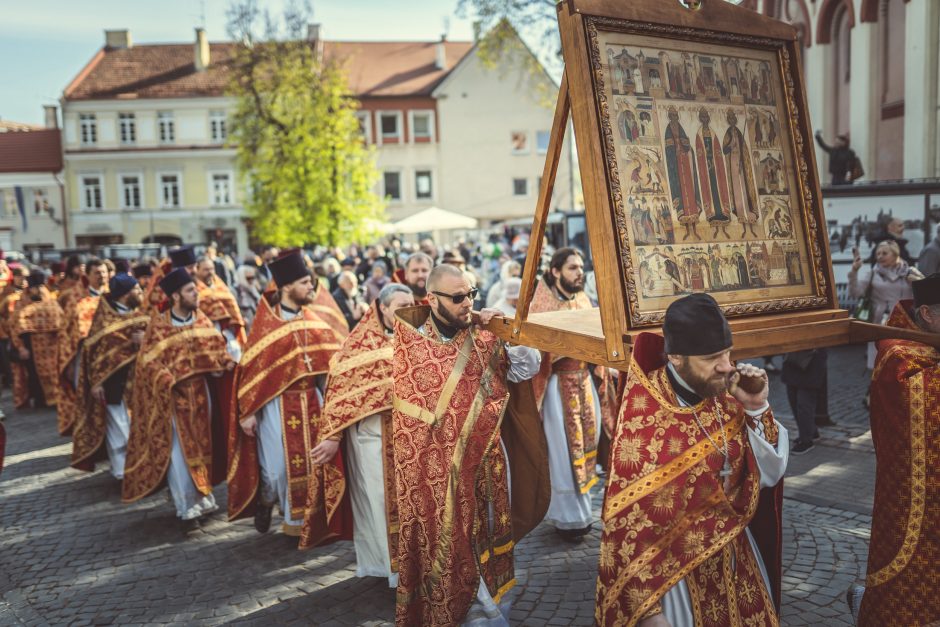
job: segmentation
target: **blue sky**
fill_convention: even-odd
[[[42,124],[42,104],[56,104],[63,89],[103,44],[105,29],[130,29],[134,43],[180,42],[193,40],[193,30],[201,21],[201,2],[195,0],[0,0],[0,111],[0,119]],[[428,40],[438,38],[443,31],[445,18],[449,20],[449,39],[472,40],[472,22],[455,16],[457,0],[407,0],[403,2],[384,0],[314,0],[314,20],[323,24],[325,36],[330,39],[381,40],[385,39]],[[210,40],[224,40],[227,0],[205,0],[205,22]],[[259,0],[262,6],[278,12],[284,4],[280,0]]]

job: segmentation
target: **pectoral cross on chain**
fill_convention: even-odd
[[[303,359],[307,370],[311,370],[312,369],[312,365],[311,360],[309,354],[305,353],[304,352]]]

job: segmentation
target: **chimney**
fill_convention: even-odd
[[[324,46],[322,34],[322,25],[318,23],[312,23],[307,25],[307,40],[311,43],[316,55],[317,59],[322,59]]]
[[[194,64],[197,71],[205,71],[208,67],[210,63],[210,48],[204,28],[195,28],[196,39],[194,49]]]
[[[446,55],[446,36],[442,35],[440,41],[436,43],[436,50],[435,67],[439,70],[445,70],[447,66]]]
[[[106,47],[112,49],[126,49],[132,47],[132,41],[130,33],[126,28],[121,30],[106,30],[105,33]]]
[[[54,129],[58,128],[57,117],[57,109],[56,105],[43,105],[45,121],[45,127],[48,129]]]

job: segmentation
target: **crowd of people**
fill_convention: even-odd
[[[769,408],[767,372],[750,364],[731,362],[731,330],[717,302],[707,294],[688,295],[669,305],[661,332],[638,335],[627,373],[503,341],[486,327],[495,317],[516,315],[525,250],[495,241],[441,252],[430,239],[413,249],[399,245],[307,252],[267,247],[238,265],[211,247],[201,255],[188,245],[169,250],[167,259],[139,261],[70,258],[52,271],[0,264],[0,344],[18,408],[56,406],[59,434],[72,438],[71,466],[90,473],[104,460],[128,504],[167,488],[184,537],[195,538],[208,517],[221,508],[214,487],[226,482],[228,520],[250,518],[259,533],[269,533],[277,512],[281,533],[298,537],[301,550],[345,540],[354,542],[357,577],[384,577],[396,592],[397,625],[507,625],[514,587],[514,546],[537,525],[548,522],[563,542],[582,543],[596,523],[590,498],[606,474],[595,618],[602,625],[776,625],[780,602],[782,482],[790,449],[788,434]],[[592,308],[584,257],[576,248],[555,249],[539,270],[529,313]],[[910,398],[903,351],[915,351],[922,377],[936,376],[937,352],[921,344],[901,342],[879,352],[872,409],[905,413],[891,397]],[[914,282],[912,303],[899,294],[889,325],[940,332],[940,275]],[[861,624],[875,625],[916,582],[901,571],[851,591],[861,606]],[[892,481],[879,479],[875,516],[885,538],[906,522],[882,504],[911,478],[896,468]],[[899,277],[897,247],[886,244],[869,276],[853,284],[856,291]],[[908,558],[920,577],[936,576],[936,561]],[[909,610],[928,617],[932,602],[924,600]],[[924,434],[924,407],[909,417]],[[926,464],[937,455],[911,444]],[[797,443],[814,436],[801,424]],[[923,546],[937,552],[935,539],[923,538]],[[920,500],[939,498],[928,488]]]

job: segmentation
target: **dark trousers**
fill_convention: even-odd
[[[798,426],[798,440],[811,443],[817,431],[815,419],[820,390],[817,389],[787,385],[787,392],[788,400]]]
[[[6,387],[12,386],[12,381],[13,381],[10,356],[10,352],[12,349],[11,341],[8,339],[0,340],[0,379]]]

